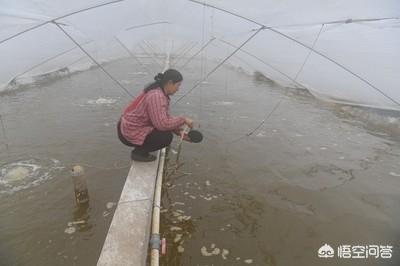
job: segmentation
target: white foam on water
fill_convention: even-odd
[[[15,182],[21,180],[22,180],[28,176],[29,174],[29,169],[21,166],[16,166],[18,167],[13,168],[4,175],[4,180],[10,182]]]
[[[115,202],[107,202],[106,207],[108,209],[114,208],[113,207],[117,204]]]
[[[74,225],[86,224],[85,223],[87,222],[84,220],[77,220],[79,221],[75,221],[69,222],[66,224],[70,227],[72,227]]]
[[[214,105],[221,106],[226,106],[235,104],[233,103],[235,102],[226,101],[216,101],[211,103]]]
[[[185,205],[185,203],[181,202],[175,202],[171,204],[171,206],[180,205]]]
[[[191,216],[187,216],[183,215],[184,216],[178,216],[177,219],[182,222],[183,221],[187,221],[191,219]]]
[[[67,234],[71,234],[75,233],[76,230],[75,227],[68,227],[63,231]]]
[[[176,234],[174,240],[173,239],[174,243],[175,243],[179,242],[182,238],[183,234]]]
[[[64,169],[65,167],[61,165],[60,161],[55,159],[40,160],[38,159],[29,159],[5,164],[0,166],[0,194],[12,194],[16,192],[37,186],[51,179]]]
[[[204,199],[205,200],[209,201],[213,199],[213,197],[211,196],[207,197],[202,195],[199,195],[199,197]]]
[[[87,103],[91,105],[108,105],[113,104],[117,101],[116,99],[108,98],[104,98],[100,97],[100,98],[93,100],[88,100]]]
[[[134,72],[129,74],[133,75],[146,75],[149,73],[145,72]]]
[[[204,246],[203,246],[200,251],[202,252],[200,253],[204,256],[209,257],[207,256],[211,256],[214,254],[212,252],[208,252],[207,248]]]
[[[261,131],[255,136],[258,137],[265,137],[266,136],[265,131]]]
[[[208,252],[207,247],[203,246],[201,249],[201,254],[204,256],[216,256],[220,254],[221,253],[221,249],[217,247],[216,246],[213,242],[210,247],[211,250],[209,251]],[[226,251],[228,250],[222,249],[225,250],[224,256],[225,255],[227,255]],[[228,252],[229,254],[229,251]]]
[[[399,122],[399,119],[394,117],[388,117],[387,120],[388,123],[395,124]]]
[[[221,254],[223,259],[226,260],[227,258],[228,253],[229,255],[229,250],[225,249],[222,250],[222,254]]]

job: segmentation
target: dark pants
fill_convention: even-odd
[[[167,146],[172,142],[173,136],[171,131],[160,131],[156,129],[153,130],[150,134],[146,136],[144,143],[140,145],[133,144],[126,139],[122,134],[121,132],[120,125],[120,120],[117,125],[118,135],[119,138],[122,143],[126,145],[131,147],[135,147],[139,150],[145,152],[152,152],[163,148]]]

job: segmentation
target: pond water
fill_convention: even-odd
[[[222,67],[199,87],[172,108],[172,113],[190,116],[205,138],[201,144],[183,143],[180,159],[184,164],[175,175],[169,176],[164,183],[161,229],[168,242],[168,256],[161,259],[163,265],[399,265],[400,142],[399,114],[325,103],[320,102],[305,91],[283,88],[267,80],[256,79],[231,67]],[[122,109],[131,100],[97,68],[0,95],[0,108],[6,136],[1,135],[0,158],[0,265],[95,265],[99,255],[130,165],[129,150],[117,140],[115,126]],[[393,252],[393,259],[322,259],[317,256],[318,249],[326,243],[335,249],[340,245],[391,245]],[[142,60],[155,73],[149,73],[132,60],[124,59],[107,64],[105,68],[135,95],[158,71],[151,60]],[[70,170],[75,163],[84,166],[89,189],[90,204],[87,209],[76,209]],[[194,61],[181,71],[185,78],[181,90],[172,99],[172,103],[200,79],[202,62]],[[169,152],[170,167],[175,160],[177,140]]]

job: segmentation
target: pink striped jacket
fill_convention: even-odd
[[[121,132],[124,137],[133,144],[142,145],[147,135],[154,129],[161,131],[172,131],[183,125],[185,120],[184,117],[172,117],[169,113],[169,103],[170,101],[169,96],[167,96],[161,88],[149,90],[146,94],[144,91],[131,102],[124,110],[121,119]]]

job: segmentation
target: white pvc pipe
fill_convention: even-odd
[[[166,149],[164,147],[159,154],[159,164],[157,173],[155,190],[153,202],[152,227],[151,225],[151,238],[155,235],[159,235],[160,221],[160,211],[162,183]],[[150,266],[159,266],[159,259],[160,253],[159,249],[161,246],[160,244],[159,248],[152,247],[151,249],[150,262]],[[167,55],[163,72],[169,68],[170,64],[170,51],[167,51]]]
[[[165,148],[160,151],[159,167],[158,167],[156,184],[153,205],[153,211],[152,220],[151,235],[159,235],[160,215],[161,194],[163,173],[165,157]],[[159,249],[155,248],[151,248],[151,266],[158,266],[159,264]]]

